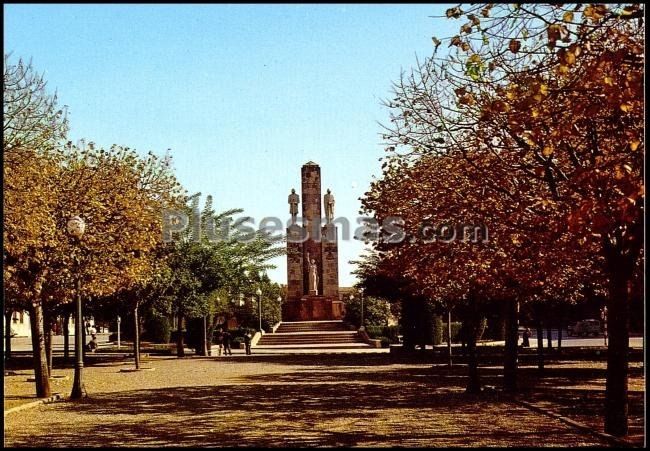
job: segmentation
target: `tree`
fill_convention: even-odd
[[[563,269],[569,269],[571,260],[562,254],[578,258],[578,274],[586,267],[598,279],[604,274],[609,286],[609,303],[616,313],[608,319],[616,337],[609,345],[605,431],[623,436],[626,432],[627,323],[630,286],[634,284],[634,269],[642,257],[643,187],[642,168],[643,124],[642,76],[644,40],[643,9],[638,5],[557,5],[489,4],[452,7],[446,12],[447,19],[467,18],[458,35],[448,38],[450,53],[437,53],[443,41],[436,38],[434,55],[396,85],[396,98],[385,104],[394,111],[384,136],[390,151],[408,159],[431,154],[465,159],[481,177],[483,189],[501,192],[519,207],[532,213],[524,224],[544,223],[556,249],[537,247],[544,259],[564,261]],[[528,299],[539,297],[552,278],[542,277],[523,291]],[[525,271],[516,271],[514,279],[518,285]],[[525,189],[513,194],[513,184]],[[552,271],[561,281],[561,272]]]
[[[169,246],[171,275],[170,288],[168,295],[178,320],[177,343],[177,355],[181,358],[184,354],[184,348],[182,324],[184,318],[206,318],[205,322],[207,327],[207,316],[212,316],[221,308],[216,297],[230,298],[229,293],[241,293],[252,297],[256,289],[253,284],[261,285],[263,292],[263,303],[269,303],[262,309],[270,314],[267,319],[274,319],[270,315],[274,310],[276,296],[271,299],[269,295],[279,294],[279,287],[273,287],[267,277],[259,275],[261,271],[273,267],[266,262],[283,253],[284,249],[277,245],[281,238],[273,237],[264,231],[250,231],[237,227],[249,219],[245,217],[234,222],[232,216],[237,213],[241,213],[242,209],[235,209],[216,214],[212,207],[212,198],[208,196],[203,210],[197,215],[196,199],[201,193],[186,198],[184,212],[190,218],[189,225]],[[201,221],[200,234],[196,237],[194,224],[197,220]],[[210,335],[204,330],[203,340],[204,344]],[[275,310],[279,315],[279,305]],[[207,348],[206,343],[201,352]]]
[[[387,326],[392,315],[389,302],[381,298],[364,294],[363,301],[363,310],[364,324],[369,327],[374,326]],[[361,326],[361,294],[357,289],[353,294],[354,297],[349,299],[346,303],[346,309],[345,320],[349,323],[357,326]]]
[[[43,323],[43,310],[52,311],[59,304],[73,298],[76,293],[75,280],[80,279],[86,300],[111,294],[148,278],[153,270],[152,252],[161,239],[162,203],[175,195],[178,185],[172,175],[161,168],[161,162],[154,155],[141,159],[134,150],[114,146],[110,150],[96,149],[92,144],[83,149],[70,144],[48,154],[31,150],[29,159],[17,159],[15,164],[5,167],[5,282],[18,299],[25,300],[34,319],[32,328],[38,396],[47,396],[49,389]],[[67,219],[78,214],[87,222],[86,233],[79,244],[72,243],[65,230]],[[77,267],[73,263],[74,254],[80,255],[81,261]]]
[[[16,64],[10,63],[11,55],[4,53],[4,64],[3,92],[4,96],[3,109],[3,148],[5,155],[5,165],[14,163],[19,159],[23,160],[30,157],[30,149],[37,149],[42,152],[54,150],[61,141],[65,139],[68,129],[68,122],[65,108],[59,108],[57,94],[51,95],[46,91],[46,82],[41,74],[36,73],[31,62],[26,63],[20,58]]]

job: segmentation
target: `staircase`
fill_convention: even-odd
[[[333,349],[366,348],[370,347],[358,335],[356,330],[350,330],[341,320],[336,321],[315,321],[293,322],[282,322],[275,333],[268,333],[262,336],[255,348],[262,350],[287,349]]]

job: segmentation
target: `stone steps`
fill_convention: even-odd
[[[357,334],[344,334],[346,335],[334,334],[325,335],[317,334],[293,334],[289,335],[285,334],[281,335],[267,334],[261,338],[265,343],[270,342],[285,342],[283,343],[300,341],[315,342],[327,342],[350,341],[357,341]]]
[[[308,322],[282,322],[275,333],[301,332],[336,331],[347,331],[349,330],[345,324],[341,321],[312,321]]]
[[[355,330],[350,330],[346,324],[341,321],[308,321],[304,322],[293,322],[281,323],[274,333],[268,333],[262,336],[256,347],[261,348],[275,349],[324,348],[342,348],[349,347],[354,348],[369,347],[366,343],[362,341]]]
[[[323,344],[346,343],[352,343],[363,342],[354,338],[348,339],[323,340],[313,339],[295,339],[287,340],[289,339],[275,340],[261,340],[257,343],[260,345],[277,345],[300,344]]]
[[[321,349],[367,349],[370,347],[365,343],[331,343],[324,347],[322,344],[301,344],[279,345],[266,345],[258,346],[254,349],[265,350],[275,350],[296,349],[294,350],[302,349],[306,350]]]

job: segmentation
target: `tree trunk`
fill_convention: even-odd
[[[544,352],[543,333],[543,329],[541,319],[538,318],[536,323],[537,335],[538,362],[538,371],[544,371]]]
[[[611,282],[610,295],[608,302],[608,311],[607,324],[608,336],[606,392],[605,409],[605,432],[617,436],[628,435],[628,381],[629,325],[629,282],[623,274],[616,274]]]
[[[63,322],[64,354],[64,360],[67,362],[69,359],[69,349],[70,345],[69,334],[69,330],[70,312],[66,310],[63,318]]]
[[[51,397],[51,390],[45,350],[44,332],[43,325],[43,311],[41,303],[38,300],[31,303],[30,314],[31,332],[32,338],[33,360],[35,375],[36,395],[40,398]]]
[[[609,296],[607,301],[608,313],[607,317],[608,347],[605,410],[605,432],[617,436],[628,435],[628,380],[629,336],[629,310],[630,292],[636,261],[639,256],[644,244],[644,220],[643,209],[639,208],[636,222],[628,226],[621,225],[604,236],[603,249],[606,260],[609,277]]]
[[[552,330],[550,326],[550,321],[547,321],[548,325],[547,330],[547,346],[549,350],[552,350],[553,349],[552,342]]]
[[[562,329],[563,325],[561,320],[559,321],[558,322],[558,333],[557,352],[559,353],[561,352],[562,340]]]
[[[136,369],[140,369],[140,332],[139,315],[138,313],[139,307],[138,303],[136,303],[133,314],[134,324],[134,335],[133,346],[135,366]]]
[[[476,301],[470,294],[469,301],[468,327],[467,330],[468,334],[467,338],[468,358],[468,383],[466,389],[466,393],[479,393],[481,389],[480,374],[479,376],[476,343],[479,322],[476,307]]]
[[[183,332],[183,317],[182,313],[178,314],[177,337],[177,357],[184,357],[185,355],[184,351]]]
[[[452,357],[451,335],[452,333],[451,318],[452,320],[451,313],[451,309],[448,309],[447,328],[447,339],[448,361],[448,367],[451,368],[453,364]]]
[[[53,358],[52,354],[52,335],[53,317],[51,314],[44,311],[43,313],[44,335],[45,349],[46,359],[48,370],[48,374],[52,374],[52,362]]]
[[[11,329],[13,310],[5,310],[5,350],[4,357],[5,361],[11,359]]]
[[[203,356],[207,356],[207,320],[205,315],[204,315],[201,322],[201,342],[199,347],[197,350],[197,354]]]
[[[518,345],[518,301],[511,300],[506,302],[506,327],[504,369],[504,391],[509,392],[516,392],[517,390]]]

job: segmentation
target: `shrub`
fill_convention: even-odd
[[[158,315],[153,315],[146,320],[143,334],[142,336],[144,340],[156,343],[169,343],[171,338],[171,327],[167,317]]]
[[[366,332],[370,338],[376,338],[382,335],[382,331],[383,327],[381,326],[367,326],[366,328]]]
[[[478,341],[482,338],[487,326],[487,318],[481,318],[478,328],[477,327],[476,341]]]
[[[398,343],[399,341],[398,336],[400,331],[399,326],[395,325],[396,326],[369,326],[366,328],[366,332],[370,338],[377,339],[383,338],[387,338],[390,343]]]
[[[376,338],[380,340],[381,346],[383,348],[387,348],[390,346],[391,342],[391,341],[388,337],[382,336]]]
[[[461,333],[462,327],[462,322],[452,322],[452,343],[457,343],[462,341]],[[481,318],[477,329],[476,338],[478,342],[483,336],[487,326],[487,318]],[[443,341],[446,342],[447,338],[447,323],[443,323]]]
[[[452,321],[451,326],[451,333],[452,343],[456,343],[460,342],[460,334],[462,323],[460,322],[456,322]],[[443,341],[447,343],[448,331],[447,323],[443,323]]]
[[[483,335],[485,338],[493,340],[505,340],[505,319],[497,315],[493,315],[487,319],[487,327]]]
[[[437,315],[433,315],[433,345],[440,345],[443,341],[443,322],[441,316]]]

